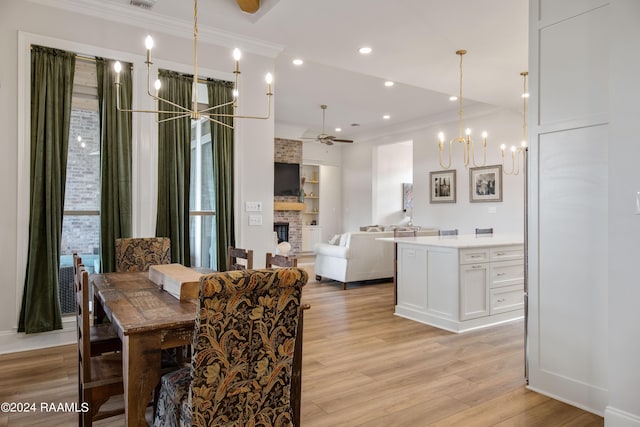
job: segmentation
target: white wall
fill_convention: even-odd
[[[380,145],[373,151],[373,178],[372,182],[373,198],[373,208],[372,223],[383,225],[396,224],[403,220],[406,214],[411,215],[411,212],[405,213],[403,209],[403,190],[402,183],[413,183],[413,145],[411,140],[397,143]]]
[[[442,171],[438,158],[437,133],[442,130],[449,137],[458,135],[457,115],[452,113],[450,121],[413,128],[405,131],[401,129],[392,135],[356,143],[343,149],[344,179],[344,230],[357,230],[360,225],[375,224],[373,195],[378,190],[372,187],[375,173],[373,158],[375,147],[394,141],[413,141],[413,193],[414,199],[413,224],[443,228],[458,228],[462,234],[473,233],[476,227],[493,227],[496,233],[522,233],[524,217],[523,175],[503,176],[503,203],[469,203],[469,173],[462,163],[462,152],[459,144],[455,144],[451,169],[455,169],[457,177],[457,202],[450,204],[430,204],[429,199],[429,171]],[[468,108],[473,114],[465,115],[463,125],[473,129],[477,135],[483,128],[489,132],[487,155],[487,165],[501,164],[500,144],[517,145],[522,139],[522,112],[491,109]],[[514,80],[522,78],[516,74]],[[513,96],[520,98],[520,93]]]
[[[0,64],[0,126],[4,134],[0,144],[3,154],[0,159],[1,196],[6,208],[0,211],[0,235],[3,245],[0,261],[0,290],[3,296],[0,306],[0,353],[76,341],[74,319],[65,323],[65,331],[24,336],[16,333],[24,277],[28,215],[28,114],[29,54],[27,41],[34,40],[49,46],[72,50],[79,53],[123,59],[134,63],[134,79],[139,89],[146,78],[143,41],[149,28],[154,28],[153,34],[157,47],[154,51],[155,65],[192,73],[192,24],[166,23],[159,25],[150,21],[147,14],[128,13],[124,18],[90,8],[79,12],[40,5],[33,2],[17,0],[3,0],[0,4],[0,53],[4,59]],[[259,255],[272,247],[273,183],[272,163],[259,160],[273,158],[273,116],[268,120],[239,121],[236,132],[236,203],[240,218],[237,222],[237,244],[253,248]],[[149,235],[155,231],[156,128],[152,116],[134,116],[134,198],[138,203],[134,208],[134,234]],[[273,58],[277,53],[277,47],[269,49],[251,45],[249,40],[243,39],[241,48],[246,48],[242,65],[241,113],[261,115],[266,112],[264,73],[273,70]],[[207,43],[209,33],[201,28],[200,48],[199,67],[219,78],[232,75],[233,61],[230,56],[230,47]],[[245,212],[241,211],[245,201],[263,201],[263,226],[249,228]],[[141,108],[149,106],[146,98],[137,91],[134,95],[134,106]],[[50,2],[65,7],[70,2]],[[117,23],[101,17],[114,18]]]

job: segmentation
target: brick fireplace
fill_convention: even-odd
[[[293,254],[300,254],[302,247],[302,213],[298,210],[274,210],[274,223],[288,223],[288,240],[292,247]],[[303,160],[302,151],[302,142],[298,140],[294,140],[275,138],[274,162],[292,163],[301,164]],[[274,196],[274,202],[297,202],[299,198],[291,196]]]

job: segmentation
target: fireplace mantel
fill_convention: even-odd
[[[306,210],[306,206],[305,203],[297,202],[274,202],[274,210],[277,211],[302,211]]]

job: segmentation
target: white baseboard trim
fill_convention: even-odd
[[[640,427],[640,416],[629,413],[610,406],[606,406],[604,417],[606,427]]]
[[[574,400],[559,395],[536,387],[531,385],[527,385],[526,388],[539,394],[541,394],[569,405],[574,406],[585,411],[593,413],[602,417],[605,415],[601,412],[593,408]]]
[[[63,318],[63,329],[49,332],[30,334],[19,333],[15,330],[4,331],[0,332],[0,354],[4,354],[25,351],[33,350],[77,343],[77,338],[76,321],[75,316],[68,318]]]

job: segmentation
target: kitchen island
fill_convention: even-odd
[[[523,237],[514,235],[499,235],[487,236],[462,235],[458,236],[442,236],[387,238],[379,239],[397,244],[397,302],[395,308],[396,315],[458,333],[522,318],[524,314],[524,256]]]

